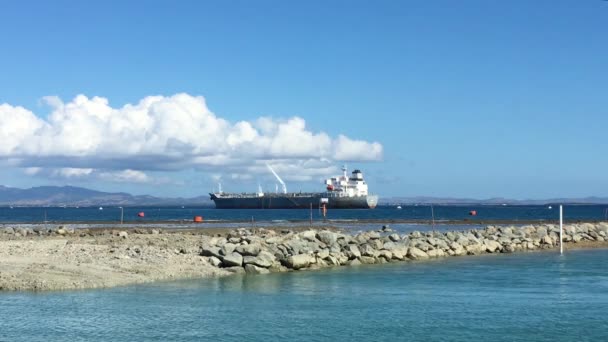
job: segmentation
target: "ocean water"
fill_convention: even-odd
[[[554,221],[558,219],[558,206],[502,206],[434,206],[432,212],[430,206],[404,206],[401,210],[385,206],[370,210],[333,209],[328,211],[327,219],[330,223],[342,221],[372,222],[431,221],[434,215],[435,221],[467,221],[471,223],[492,220],[527,221]],[[311,213],[309,210],[274,209],[254,210],[239,210],[193,207],[124,207],[123,220],[128,223],[175,222],[192,222],[193,216],[202,215],[207,224],[237,222],[251,222],[271,224],[282,224],[286,222],[309,222]],[[0,223],[40,223],[46,220],[52,222],[120,222],[121,212],[120,207],[104,207],[102,211],[97,207],[66,208],[54,207],[49,208],[39,207],[0,207]],[[570,220],[602,220],[608,217],[608,205],[568,205],[563,208],[565,217]],[[323,222],[320,210],[312,210],[314,222]],[[473,209],[477,212],[476,216],[468,215]],[[144,218],[137,217],[140,212],[145,214]]]
[[[48,293],[0,293],[0,340],[5,341],[246,341],[508,341],[608,341],[608,321],[605,316],[608,308],[608,249],[568,251],[563,257],[553,251],[440,259],[433,261],[361,266],[319,271],[172,282],[107,289]]]

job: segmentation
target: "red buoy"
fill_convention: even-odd
[[[469,212],[470,217],[471,216],[475,216],[477,215],[477,211],[475,210],[473,210]]]
[[[203,217],[201,216],[195,216],[193,220],[193,221],[198,223],[203,222]]]
[[[144,212],[140,212],[136,215],[138,215],[138,217],[144,217],[145,215],[145,213]]]

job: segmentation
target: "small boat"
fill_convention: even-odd
[[[99,207],[99,210],[103,210],[103,207]]]
[[[552,206],[548,206],[548,209],[552,209]]]
[[[399,205],[395,208],[397,209],[401,209],[403,208]]]

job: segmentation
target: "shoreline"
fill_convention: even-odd
[[[541,250],[553,250],[559,247],[559,226],[552,224],[538,224],[519,226],[489,226],[483,229],[470,229],[458,231],[416,231],[399,235],[387,227],[376,231],[348,232],[329,227],[310,229],[310,226],[266,228],[208,228],[183,230],[146,228],[114,229],[73,229],[69,227],[47,227],[41,226],[16,228],[0,227],[0,291],[46,291],[103,288],[159,281],[216,277],[238,274],[260,274],[367,264],[398,262],[418,261],[445,257]],[[564,249],[608,248],[608,222],[569,224],[564,226]]]

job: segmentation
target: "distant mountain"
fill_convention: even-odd
[[[608,204],[608,197],[597,197],[573,198],[558,198],[534,200],[530,199],[522,200],[509,199],[500,197],[487,199],[454,198],[446,197],[432,197],[418,196],[416,197],[394,197],[380,198],[380,205],[387,205],[410,204],[432,204],[455,205],[477,204],[478,205],[500,205],[504,204],[511,205],[534,205],[557,204],[561,203],[566,204]]]
[[[24,189],[2,186],[0,184],[0,206],[83,206],[116,205],[128,206],[132,205],[145,206],[158,206],[187,205],[214,206],[212,202],[207,195],[190,198],[168,198],[145,195],[133,195],[122,192],[112,193],[71,186],[43,186]],[[563,203],[574,204],[608,204],[608,198],[600,197],[572,198],[559,198],[539,200],[517,200],[502,198],[478,199],[418,196],[416,197],[380,197],[380,205],[420,204],[464,205],[468,204],[485,205],[537,205]]]
[[[145,195],[135,196],[124,192],[112,193],[93,190],[79,187],[67,186],[43,186],[24,189],[0,186],[0,205],[5,206],[9,205],[18,206],[86,206],[109,205],[191,205],[207,205],[211,206],[213,204],[207,196],[202,196],[191,198],[162,198]]]

